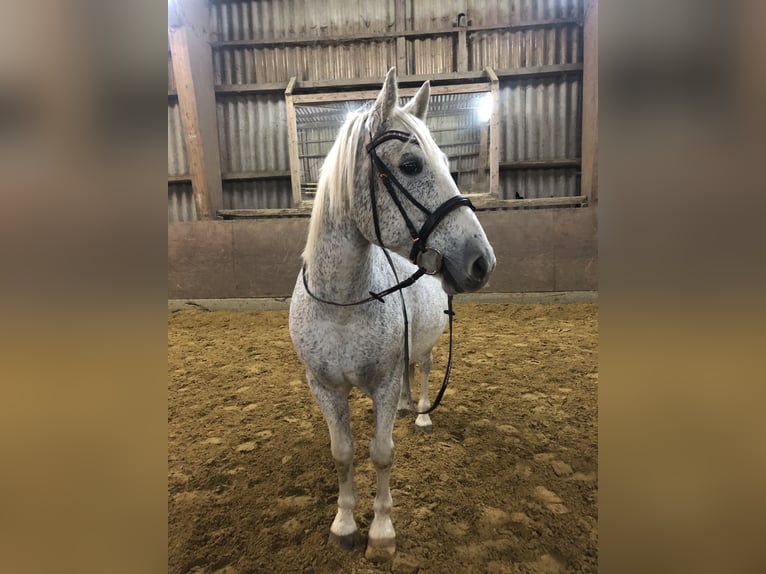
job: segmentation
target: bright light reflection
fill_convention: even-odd
[[[493,96],[491,92],[486,92],[481,98],[477,107],[477,117],[480,122],[487,122],[491,119],[493,108],[494,103]]]

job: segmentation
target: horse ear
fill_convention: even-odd
[[[405,111],[412,114],[421,120],[425,121],[430,95],[430,81],[426,81],[421,87],[411,101],[406,104],[403,109]]]
[[[371,111],[369,123],[370,127],[370,132],[374,134],[387,122],[398,102],[398,95],[396,79],[396,68],[392,66],[389,70],[384,81],[383,87],[375,102]]]

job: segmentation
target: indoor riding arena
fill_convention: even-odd
[[[314,574],[393,572],[402,574],[598,572],[597,0],[169,0],[168,31],[168,572],[173,574],[313,573]],[[374,447],[381,408],[348,375],[357,532],[337,537],[345,464],[316,396],[317,373],[353,370],[351,351],[338,347],[320,358],[321,370],[296,342],[313,335],[319,343],[368,336],[361,309],[395,309],[373,332],[388,331],[396,358],[407,336],[400,331],[402,299],[428,280],[419,277],[378,300],[336,309],[346,281],[373,282],[374,273],[392,274],[384,259],[358,254],[407,236],[408,248],[390,247],[454,293],[454,328],[444,328],[434,347],[428,394],[432,403],[450,373],[441,403],[432,413],[429,433],[416,426],[414,412],[395,418],[392,465],[380,463]],[[364,176],[339,221],[311,217],[323,208],[330,180],[320,169],[346,127],[361,117],[369,130],[366,147],[355,143]],[[401,136],[400,109],[422,121],[448,162],[429,163],[425,146]],[[381,478],[389,469],[395,553],[373,557],[379,515],[388,512]],[[309,261],[307,238],[326,241],[316,252],[341,258],[323,268],[319,255]],[[370,349],[364,361],[378,365],[385,347]],[[471,241],[487,241],[481,259],[466,247]],[[292,313],[307,320],[307,333],[299,334]],[[409,333],[416,338],[415,307],[409,307]],[[419,369],[410,387],[418,403]],[[437,194],[461,194],[460,204]],[[370,215],[359,206],[374,198]],[[384,261],[378,272],[365,262]]]

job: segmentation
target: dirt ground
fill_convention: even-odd
[[[544,573],[597,571],[597,305],[457,304],[455,326],[455,355],[450,386],[441,407],[433,414],[433,434],[415,432],[414,418],[398,419],[394,433],[395,459],[391,480],[398,553],[392,562],[378,565],[365,561],[363,545],[347,553],[327,541],[336,509],[337,483],[326,424],[305,383],[305,376],[289,340],[287,311],[239,312],[180,311],[169,315],[169,436],[168,459],[169,517],[169,572],[174,574],[317,573]],[[365,536],[372,518],[375,475],[368,453],[371,434],[371,401],[356,391],[351,396],[358,500],[356,520]],[[446,363],[447,335],[438,344],[430,383],[434,398]]]

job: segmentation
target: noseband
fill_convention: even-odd
[[[459,194],[448,199],[433,211],[429,210],[412,196],[377,154],[376,149],[382,143],[395,139],[405,143],[412,142],[412,135],[393,129],[380,134],[366,145],[366,149],[371,159],[369,182],[373,221],[376,238],[394,275],[397,284],[379,293],[370,292],[370,296],[362,300],[348,303],[342,303],[326,300],[317,296],[309,289],[306,264],[302,269],[303,284],[307,293],[316,300],[331,305],[345,307],[358,305],[375,300],[383,302],[383,297],[397,291],[400,293],[404,323],[404,351],[405,361],[403,377],[407,388],[410,407],[415,414],[420,415],[427,414],[435,410],[440,403],[448,384],[451,367],[453,346],[452,341],[453,322],[452,295],[448,295],[448,309],[444,311],[449,317],[449,352],[447,365],[442,385],[432,405],[424,411],[417,410],[411,395],[409,376],[409,354],[408,315],[401,290],[411,285],[425,274],[434,275],[441,271],[443,264],[443,254],[434,248],[427,247],[426,243],[430,235],[439,223],[452,211],[464,205],[475,212],[475,208],[468,198]],[[413,241],[409,258],[418,268],[412,275],[403,281],[399,281],[395,266],[382,240],[377,203],[375,179],[375,167],[378,171],[378,176],[403,218]],[[414,225],[397,194],[397,189],[409,202],[426,215],[426,219],[418,231]]]
[[[366,149],[372,161],[371,168],[369,174],[372,211],[376,237],[380,245],[383,246],[380,230],[375,189],[375,167],[378,171],[378,176],[403,218],[413,241],[409,259],[427,274],[433,275],[439,272],[442,266],[442,254],[437,250],[426,246],[427,239],[439,223],[453,210],[464,205],[475,212],[475,208],[467,197],[460,195],[453,196],[436,208],[433,212],[426,208],[412,196],[377,154],[376,149],[382,143],[395,139],[406,143],[411,142],[412,136],[404,132],[393,130],[382,132],[367,145]],[[426,220],[418,231],[405,209],[394,188],[398,190],[409,202],[426,215]]]

